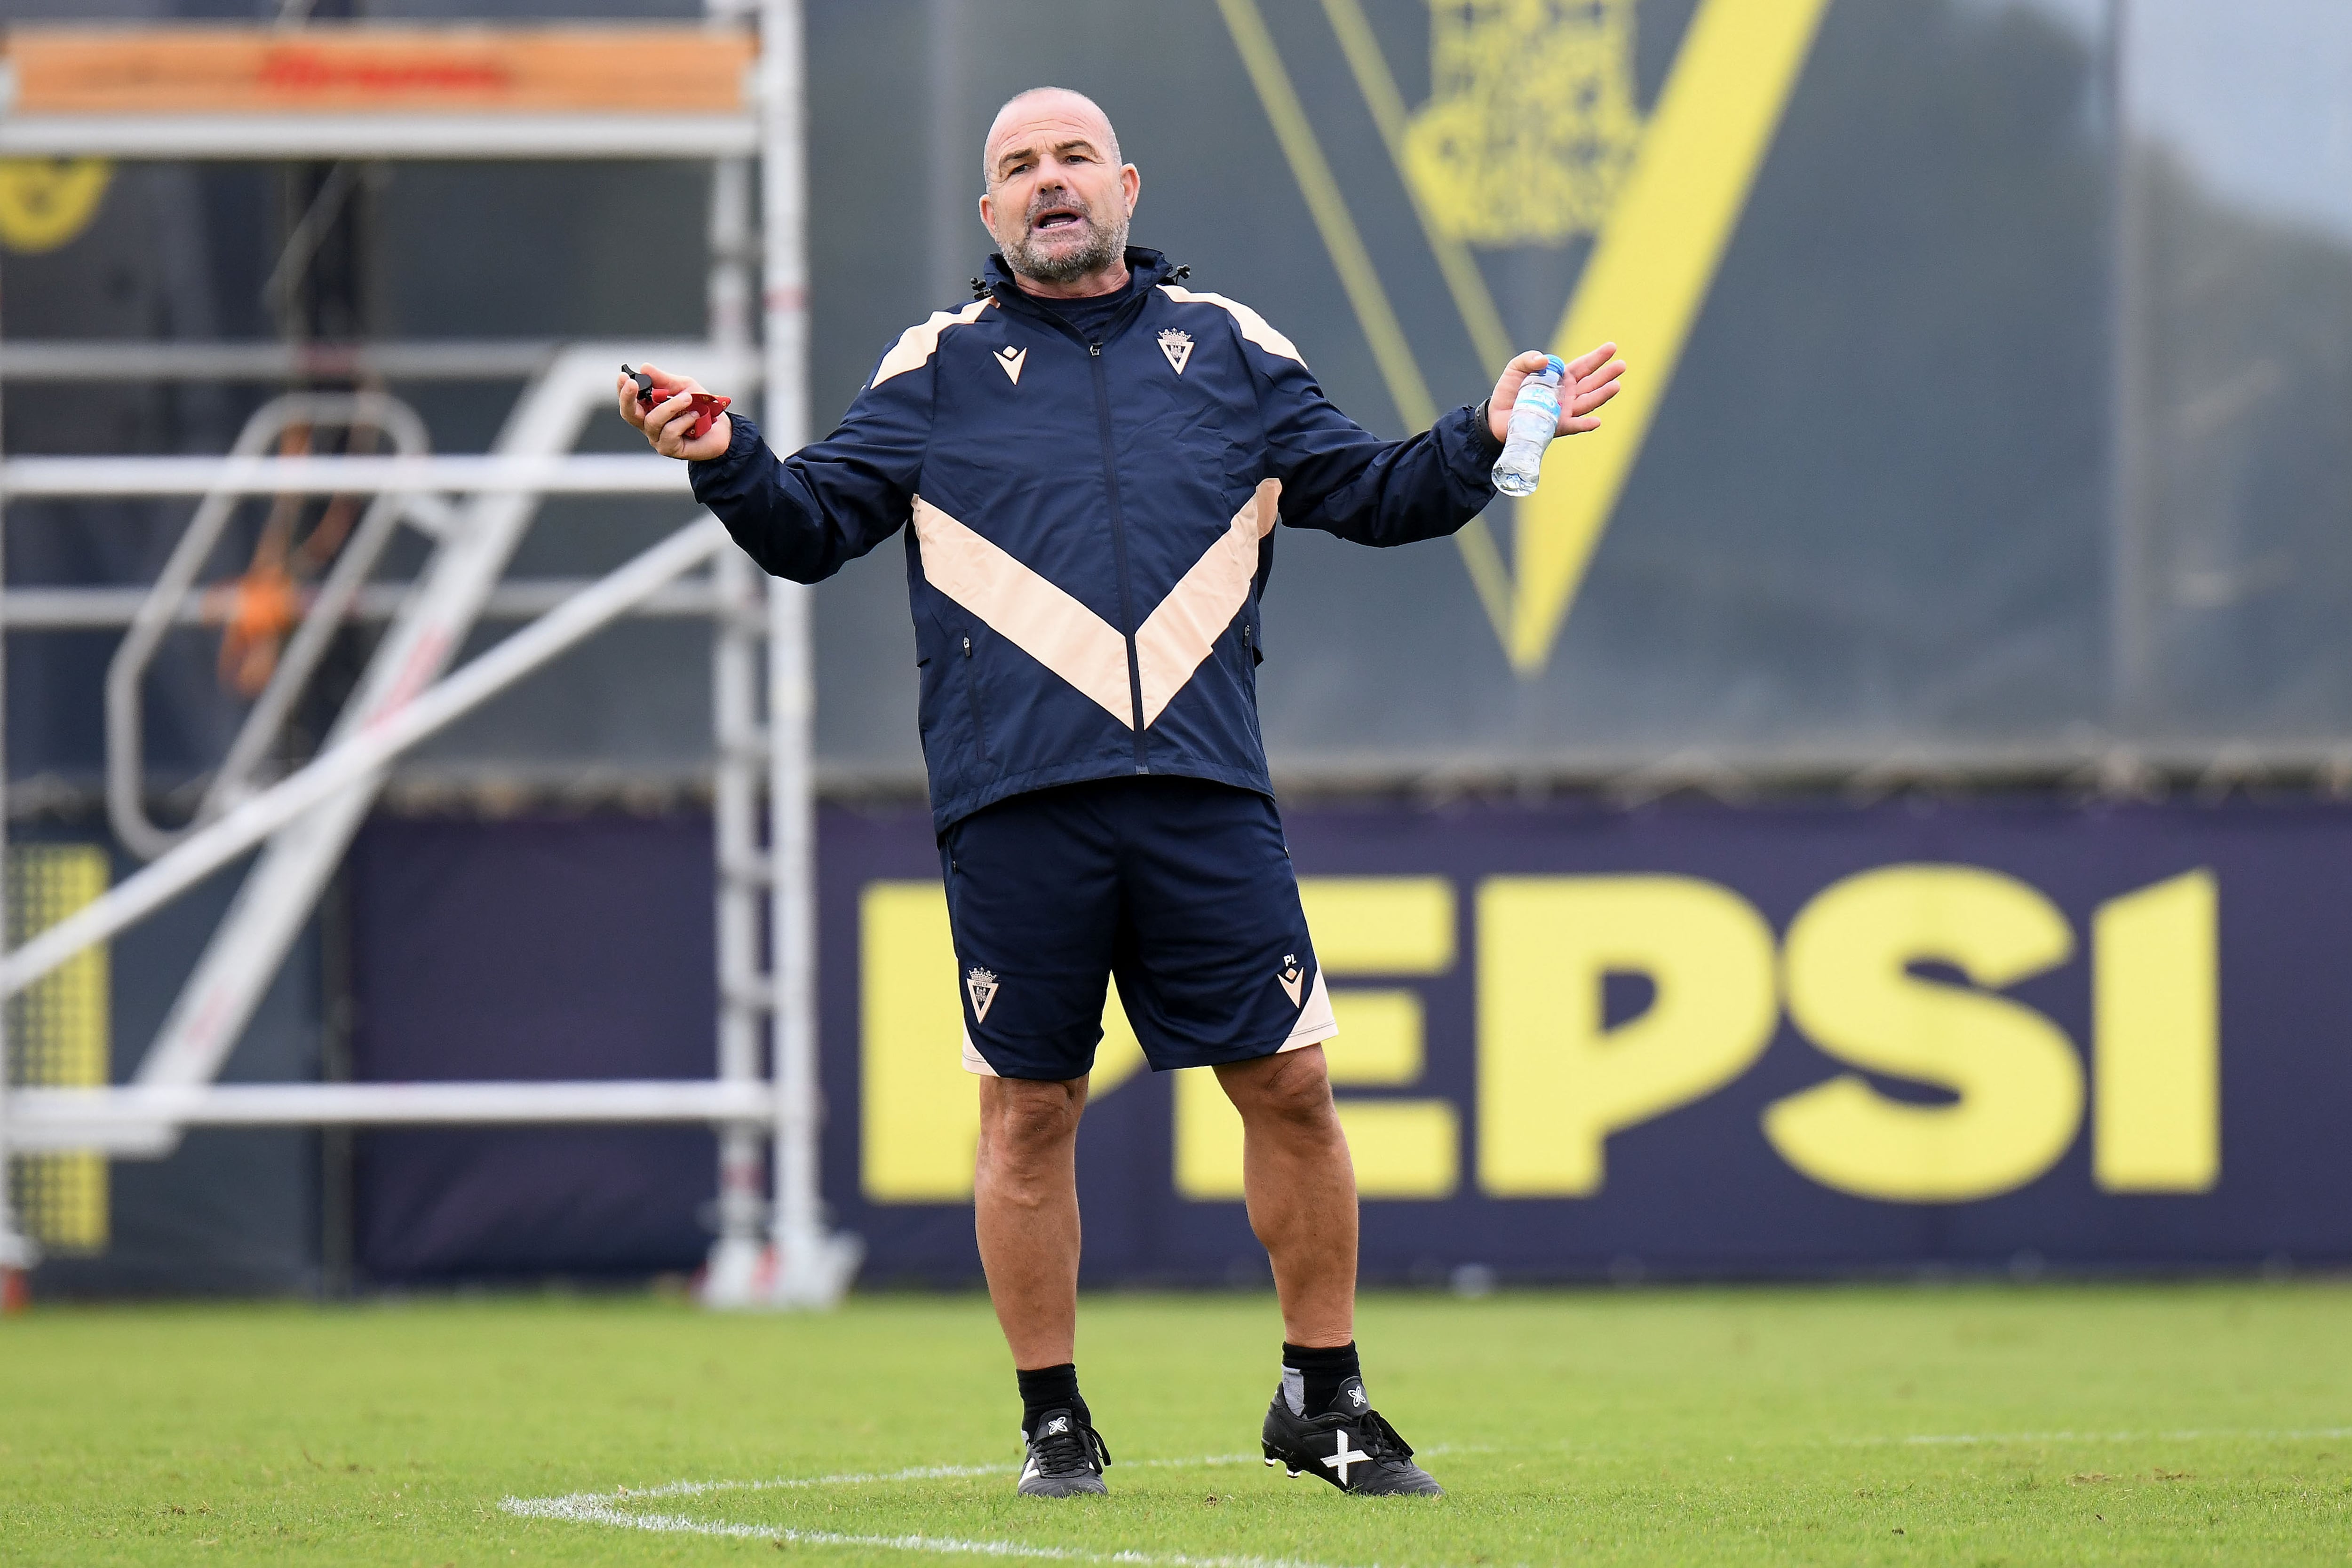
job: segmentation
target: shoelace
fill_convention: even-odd
[[[1040,1475],[1066,1475],[1083,1469],[1107,1468],[1112,1461],[1106,1444],[1093,1427],[1074,1419],[1069,1428],[1036,1440],[1033,1448]],[[1098,1458],[1099,1466],[1090,1462]]]
[[[1366,1455],[1376,1462],[1410,1460],[1413,1449],[1377,1411],[1368,1411],[1355,1420],[1364,1429],[1359,1440]]]

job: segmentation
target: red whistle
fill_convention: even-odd
[[[701,392],[691,393],[691,409],[695,418],[688,440],[698,440],[708,434],[718,416],[730,405],[730,398]],[[651,376],[625,363],[620,368],[637,384],[639,407],[647,413],[677,394],[674,392],[660,391],[654,386]]]

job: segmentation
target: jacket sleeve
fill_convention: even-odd
[[[1323,393],[1304,363],[1247,341],[1242,350],[1256,375],[1273,474],[1282,481],[1281,520],[1372,546],[1392,546],[1454,534],[1482,510],[1495,496],[1489,471],[1503,449],[1470,407],[1449,411],[1429,431],[1399,442],[1383,442],[1343,414]]]
[[[888,538],[907,520],[928,444],[933,377],[927,373],[898,375],[862,392],[832,434],[779,460],[751,420],[734,416],[729,450],[718,459],[688,465],[695,497],[721,519],[737,543],[768,573],[805,583],[822,580]]]

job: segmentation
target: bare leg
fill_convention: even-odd
[[[1017,1367],[1025,1372],[1073,1362],[1081,1223],[1075,1183],[1075,1139],[1088,1088],[1084,1077],[1062,1082],[982,1077],[979,1082],[982,1113],[975,1188],[977,1237],[992,1301]]]
[[[1358,1206],[1351,1162],[1332,1100],[1322,1047],[1317,1045],[1214,1070],[1244,1123],[1244,1188],[1252,1227],[1272,1260],[1287,1343],[1304,1347],[1337,1347],[1351,1342],[1358,1255]]]

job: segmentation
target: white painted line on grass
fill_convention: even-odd
[[[734,1539],[768,1539],[796,1544],[872,1548],[1005,1558],[1125,1564],[1132,1568],[1326,1568],[1316,1563],[1248,1556],[1196,1557],[1126,1549],[1108,1552],[914,1534],[897,1536],[864,1535],[696,1519],[685,1515],[634,1511],[637,1502],[723,1492],[879,1484],[888,1482],[1014,1474],[1018,1466],[993,1464],[916,1467],[899,1470],[757,1480],[682,1480],[646,1489],[620,1488],[612,1492],[581,1492],[544,1499],[505,1498],[499,1506],[512,1516],[670,1533],[688,1533]],[[1183,1458],[1129,1460],[1139,1468],[1196,1469],[1260,1463],[1261,1455],[1228,1454]],[[1424,1456],[1491,1451],[1484,1448],[1444,1445],[1421,1450]]]
[[[560,1498],[529,1500],[509,1497],[500,1505],[504,1511],[520,1517],[606,1525],[656,1532],[684,1533],[735,1539],[765,1539],[803,1545],[859,1547],[999,1558],[1127,1564],[1138,1568],[1322,1568],[1318,1564],[1255,1557],[1199,1557],[1125,1550],[1107,1552],[913,1534],[895,1536],[856,1534],[693,1519],[683,1515],[631,1512],[614,1504],[625,1499],[597,1493],[580,1493]]]

